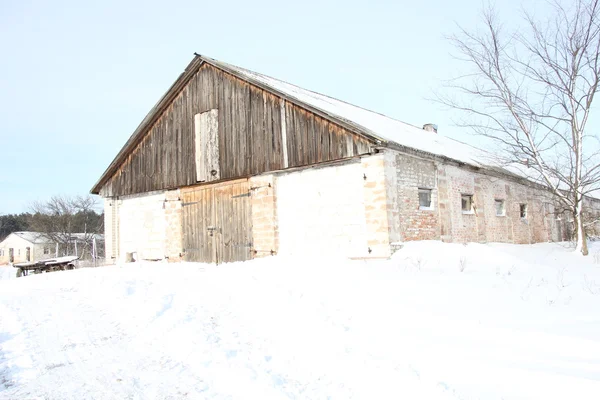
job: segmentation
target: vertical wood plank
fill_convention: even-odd
[[[281,143],[283,154],[282,153],[283,159],[283,163],[282,168],[288,168],[290,164],[289,163],[289,155],[287,133],[287,118],[286,103],[284,99],[280,99],[280,115]]]
[[[116,196],[190,185],[197,183],[195,130],[194,115],[213,109],[219,109],[217,126],[219,171],[221,179],[231,179],[294,166],[300,166],[368,153],[371,145],[370,141],[358,136],[327,120],[248,83],[204,63],[149,131],[101,190]]]

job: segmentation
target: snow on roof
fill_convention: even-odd
[[[49,243],[53,241],[46,235],[44,233],[28,231],[22,231],[18,232],[13,232],[15,235],[31,243]]]
[[[97,240],[104,240],[104,234],[81,233],[80,233],[71,233],[70,235],[72,239],[83,240],[87,238],[91,239],[95,238]]]
[[[27,231],[20,231],[18,232],[12,232],[17,236],[31,243],[43,244],[44,243],[53,243],[54,241],[44,233],[39,232]],[[104,240],[104,234],[77,233],[73,233],[70,235],[72,239],[83,240],[87,237],[90,238],[94,238],[94,237],[98,240]]]
[[[366,131],[374,136],[384,140],[394,142],[402,146],[449,158],[479,167],[490,166],[498,168],[498,164],[494,162],[493,155],[483,150],[453,139],[420,128],[383,115],[322,94],[307,90],[286,82],[236,66],[202,56],[207,61],[242,76],[249,81],[263,85],[303,103],[332,115],[360,126]]]

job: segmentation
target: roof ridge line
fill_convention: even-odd
[[[223,64],[228,67],[246,71],[251,74],[268,78],[294,87],[307,92],[313,93],[317,95],[343,103],[349,106],[355,107],[363,110],[389,119],[421,130],[423,128],[387,115],[347,101],[303,87],[275,77],[232,64],[207,56],[194,53],[196,55],[205,60],[211,61],[217,64]],[[342,118],[344,117],[340,116],[338,117]]]

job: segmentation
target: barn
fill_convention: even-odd
[[[494,164],[491,154],[439,134],[433,123],[418,127],[264,75],[197,54],[138,127],[90,191],[104,198],[106,256],[115,261],[132,252],[137,259],[161,260],[166,259],[217,263],[239,261],[278,254],[323,254],[353,258],[388,258],[404,241],[433,239],[455,242],[498,242],[527,243],[564,239],[568,227],[555,208],[554,201],[541,186]]]

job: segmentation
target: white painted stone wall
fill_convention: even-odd
[[[105,239],[105,253],[106,263],[112,263],[116,262],[118,256],[117,235],[117,228],[116,217],[118,217],[117,206],[118,201],[111,198],[104,198],[104,217]]]
[[[309,169],[278,176],[276,188],[279,237],[279,254],[288,255],[307,255],[322,254],[349,257],[364,257],[368,255],[363,185],[363,170],[360,162],[346,165]]]
[[[153,192],[144,195],[124,197],[119,200],[118,209],[118,233],[119,259],[123,260],[127,252],[136,253],[138,259],[164,259],[166,252],[166,238],[165,199],[165,192]]]

